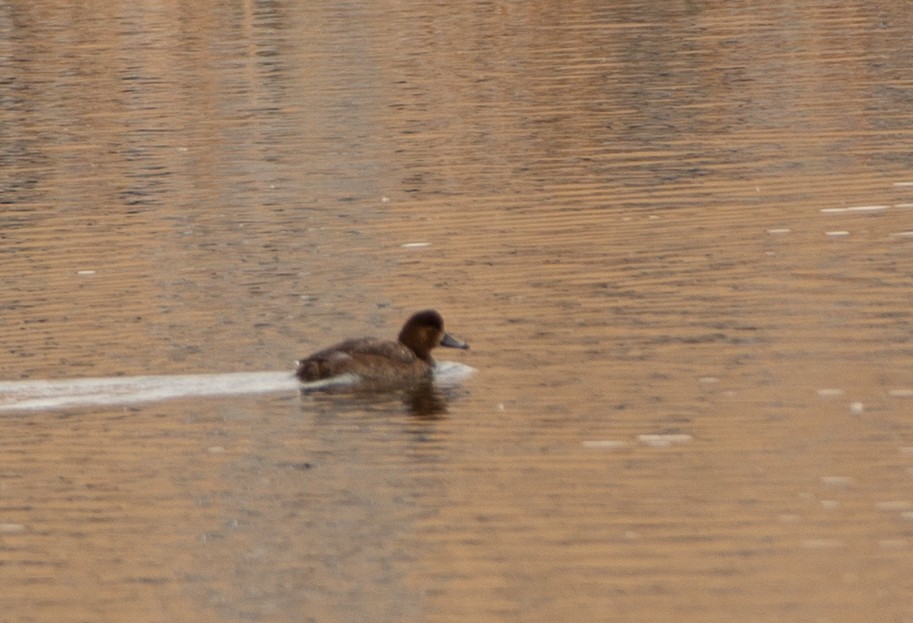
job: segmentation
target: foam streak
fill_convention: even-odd
[[[254,372],[215,374],[144,376],[69,379],[59,380],[33,380],[0,382],[0,412],[56,409],[78,406],[95,406],[129,404],[183,397],[252,394],[286,391],[295,391],[299,386],[298,381],[287,371],[277,372]]]

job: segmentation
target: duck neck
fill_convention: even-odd
[[[428,365],[433,366],[434,362],[429,350],[425,347],[423,341],[420,339],[413,339],[416,337],[410,333],[408,333],[404,330],[398,337],[398,341],[415,354],[417,358],[427,363]]]

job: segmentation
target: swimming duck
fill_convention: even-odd
[[[310,382],[349,376],[352,380],[374,384],[393,385],[418,381],[431,375],[435,364],[429,352],[437,346],[466,349],[470,346],[444,332],[442,316],[435,310],[425,310],[416,313],[409,318],[400,332],[396,342],[369,337],[346,340],[315,353],[297,362],[296,376],[303,381]]]

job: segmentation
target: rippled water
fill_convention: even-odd
[[[913,318],[909,303],[913,262],[912,15],[902,3],[812,2],[793,3],[462,3],[0,3],[0,403],[78,388],[90,399],[0,412],[0,621],[905,621],[913,619]],[[479,372],[459,383],[412,394],[300,394],[289,379],[295,359],[346,336],[394,336],[411,311],[434,306],[472,350],[451,356]]]

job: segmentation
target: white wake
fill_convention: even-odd
[[[216,374],[160,375],[65,379],[50,380],[0,381],[0,412],[49,410],[82,406],[124,405],[187,397],[226,396],[245,394],[259,394],[297,391],[304,386],[289,371],[266,371]],[[435,382],[443,386],[457,385],[476,371],[472,368],[455,362],[438,362],[435,372]]]
[[[221,396],[289,391],[295,391],[299,386],[298,380],[288,371],[276,372],[253,372],[214,374],[140,376],[66,379],[62,380],[35,380],[0,382],[0,411],[40,410],[93,405],[97,406],[120,405],[163,400],[177,397]]]

